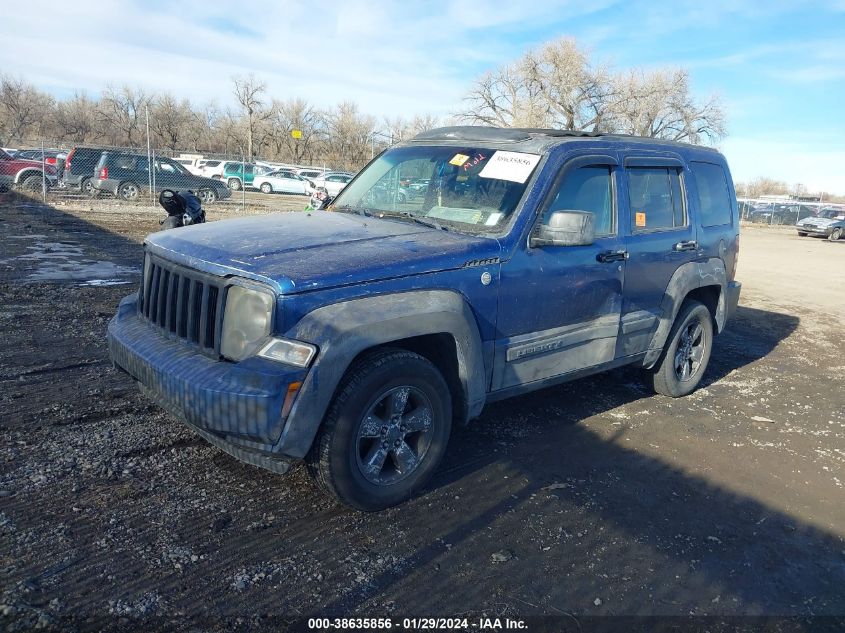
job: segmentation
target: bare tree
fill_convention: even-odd
[[[365,164],[370,157],[372,150],[372,135],[375,125],[375,119],[371,116],[361,114],[356,104],[352,102],[343,102],[325,114],[327,136],[330,141],[327,146],[326,157],[331,163],[343,168],[352,169],[358,169]]]
[[[465,121],[505,127],[551,127],[592,132],[619,132],[699,143],[703,141],[715,142],[726,135],[725,114],[717,97],[700,102],[691,95],[688,71],[681,69],[647,72],[635,69],[625,73],[618,73],[591,60],[587,52],[579,47],[574,39],[565,38],[544,44],[539,49],[529,51],[516,61],[484,74],[471,87],[465,98],[468,110],[457,115]]]
[[[789,191],[789,187],[786,182],[767,177],[758,177],[747,183],[736,183],[735,189],[743,195],[751,198],[755,198],[764,195],[786,195]]]
[[[271,115],[270,122],[272,130],[271,139],[276,158],[280,158],[295,163],[305,162],[306,158],[313,157],[324,133],[323,117],[313,106],[303,99],[299,98],[295,98],[284,101],[273,100],[271,107]],[[294,138],[293,131],[298,131],[299,138]]]
[[[618,96],[611,107],[615,131],[643,136],[699,143],[703,140],[715,141],[725,136],[725,117],[717,98],[713,97],[702,103],[697,103],[690,93],[688,72],[681,69],[646,72],[635,70],[616,78],[616,89]]]
[[[440,122],[438,118],[430,114],[415,115],[410,121],[400,116],[389,117],[385,117],[383,121],[383,127],[384,135],[389,139],[391,144],[412,138],[416,135],[424,131],[432,129],[439,126]]]
[[[188,128],[193,115],[190,103],[186,99],[179,103],[171,94],[164,94],[152,100],[150,108],[150,126],[156,140],[156,145],[162,145],[172,150],[183,148],[186,141]]]
[[[85,93],[77,93],[70,100],[57,103],[51,121],[51,136],[57,140],[67,140],[75,142],[89,142],[99,137],[101,133],[97,121],[97,102],[88,97]]]
[[[246,139],[246,148],[248,160],[252,162],[254,140],[258,122],[267,118],[267,114],[263,112],[264,103],[262,97],[266,91],[266,84],[262,81],[257,80],[251,73],[248,77],[233,77],[234,93],[245,117]]]
[[[118,143],[133,147],[141,145],[144,137],[145,109],[149,105],[150,99],[143,89],[123,86],[120,90],[108,85],[101,98],[98,110],[101,121],[106,127],[113,143]]]
[[[612,89],[605,67],[592,65],[586,52],[579,48],[574,39],[566,38],[547,43],[538,49],[529,51],[513,63],[487,73],[478,79],[465,99],[470,106],[463,118],[477,123],[508,127],[558,127],[575,130],[599,130],[604,123]]]
[[[17,141],[28,139],[43,132],[44,124],[48,119],[54,104],[52,99],[21,78],[17,78],[3,74],[0,78],[0,136],[6,139]]]

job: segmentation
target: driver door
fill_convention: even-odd
[[[546,221],[553,211],[572,210],[589,211],[595,215],[596,238],[593,244],[580,246],[520,246],[510,261],[502,264],[494,369],[491,387],[493,391],[519,387],[613,361],[619,328],[626,259],[624,240],[618,229],[616,193],[618,189],[618,161],[614,154],[580,156],[569,160],[561,169],[554,188],[541,209],[540,222]]]

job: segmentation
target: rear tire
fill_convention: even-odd
[[[350,367],[340,384],[306,460],[308,469],[320,487],[344,503],[362,511],[376,511],[398,504],[412,497],[427,483],[445,453],[451,430],[451,403],[448,387],[442,375],[432,363],[418,354],[398,349],[385,348],[366,354]]]
[[[273,193],[273,191],[272,186],[268,183],[264,182],[266,183],[261,184],[260,189],[261,192],[265,194],[269,194]]]
[[[695,300],[687,300],[682,305],[671,329],[660,358],[651,372],[651,383],[656,393],[671,397],[681,397],[687,395],[696,389],[707,367],[712,349],[713,339],[713,326],[711,314],[707,307]]]
[[[808,233],[799,231],[798,234],[799,237],[806,237]]]
[[[830,241],[836,241],[842,238],[842,233],[843,233],[841,228],[835,228],[828,237],[827,239]]]
[[[236,178],[230,178],[227,183],[229,187],[231,190],[236,191],[241,189],[241,183],[240,179]]]
[[[139,186],[132,182],[125,182],[120,184],[117,190],[117,196],[124,201],[135,201],[139,199],[141,194],[141,190]]]
[[[23,179],[21,183],[21,189],[25,191],[34,192],[42,190],[43,180],[42,176],[36,175],[30,175]]]
[[[89,197],[94,198],[98,197],[101,192],[93,186],[92,179],[90,178],[84,178],[80,184],[80,191]]]
[[[198,196],[203,204],[212,204],[217,201],[217,194],[215,190],[211,189],[202,189],[198,191]]]

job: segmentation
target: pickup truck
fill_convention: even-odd
[[[48,164],[42,165],[42,161],[13,157],[4,150],[0,149],[0,190],[16,188],[28,191],[41,191],[45,183],[48,188],[56,187],[57,182],[57,172],[55,166]]]
[[[468,126],[434,129],[382,152],[349,183],[325,211],[232,219],[153,234],[146,239],[142,282],[138,291],[123,299],[107,330],[112,362],[135,379],[145,393],[217,447],[246,462],[283,474],[296,460],[304,460],[320,487],[354,508],[371,512],[397,504],[422,490],[445,454],[452,427],[479,417],[484,407],[502,399],[624,365],[639,366],[656,393],[679,398],[695,390],[706,370],[716,334],[722,331],[737,305],[741,285],[734,280],[739,248],[739,219],[733,183],[724,157],[713,149],[647,138],[538,129],[504,129]],[[402,181],[427,182],[420,197],[399,196]]]

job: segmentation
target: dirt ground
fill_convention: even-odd
[[[407,616],[563,616],[574,621],[593,615],[845,615],[845,284],[845,241],[834,244],[777,228],[743,227],[738,278],[744,283],[739,314],[718,340],[702,388],[677,401],[648,393],[635,369],[622,369],[496,404],[467,427],[456,430],[444,464],[426,494],[379,514],[358,514],[323,497],[300,467],[284,478],[243,464],[207,444],[142,397],[129,377],[110,368],[104,330],[120,298],[137,287],[143,235],[157,229],[158,212],[138,207],[127,211],[117,203],[65,203],[51,208],[0,193],[0,624],[8,630],[172,627],[187,630],[266,630],[314,615]],[[290,209],[302,209],[302,198],[289,200]]]

